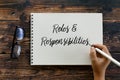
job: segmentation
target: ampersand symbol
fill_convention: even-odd
[[[75,32],[77,29],[77,24],[73,24],[72,31],[73,32]]]

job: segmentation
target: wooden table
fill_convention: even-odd
[[[97,13],[102,12],[103,14],[103,18],[104,22],[103,27],[104,25],[104,34],[103,32],[104,38],[104,44],[107,45],[113,57],[120,61],[120,0],[0,0],[0,80],[93,80],[93,74],[91,66],[30,66],[30,39],[30,13],[33,12],[40,12],[38,13],[45,12],[62,12],[67,13],[65,12],[70,12],[77,13],[75,12],[90,13]],[[10,54],[12,43],[13,36],[15,28],[16,25],[23,26],[25,29],[25,37],[23,41],[21,41],[22,51],[21,55],[20,55],[19,59],[12,59],[10,58]],[[106,74],[106,80],[120,80],[120,68],[115,65],[112,62],[107,69]]]

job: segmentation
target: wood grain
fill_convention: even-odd
[[[33,12],[39,12],[37,13],[45,12],[49,13],[50,12],[62,12],[66,13],[70,12],[74,13],[78,12],[83,13],[99,13],[99,12],[103,13],[103,18],[104,24],[103,22],[104,30],[103,34],[104,36],[104,43],[109,49],[113,57],[120,61],[120,12],[120,0],[71,0],[1,0],[0,3],[0,80],[93,80],[93,74],[91,66],[30,66],[30,17],[30,13]],[[25,38],[20,43],[22,47],[22,51],[20,56],[19,59],[12,59],[10,58],[10,54],[13,36],[15,28],[16,25],[22,26],[25,30]],[[108,68],[106,72],[106,80],[120,80],[120,68],[115,65],[111,63]]]

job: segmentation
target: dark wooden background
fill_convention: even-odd
[[[104,22],[103,27],[104,25],[104,44],[107,45],[113,57],[120,61],[120,0],[0,0],[0,80],[93,80],[93,74],[91,66],[30,66],[30,50],[29,46],[30,42],[30,13],[33,12],[40,12],[38,13],[45,12],[70,12],[77,13],[75,12],[86,13],[99,13],[99,12],[103,13]],[[25,37],[23,41],[21,41],[22,51],[21,55],[20,55],[19,59],[12,59],[10,58],[10,54],[12,43],[13,36],[15,28],[18,24],[19,25],[25,28]],[[115,65],[112,62],[107,69],[106,74],[106,80],[120,80],[120,68]]]

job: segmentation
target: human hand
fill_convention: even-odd
[[[105,73],[106,69],[110,62],[110,60],[109,60],[105,57],[100,54],[101,53],[96,52],[95,48],[94,47],[101,49],[103,51],[109,55],[110,55],[110,54],[106,46],[104,45],[99,44],[96,44],[92,45],[92,46],[90,50],[90,56],[93,70],[94,76],[94,80],[105,80]]]

